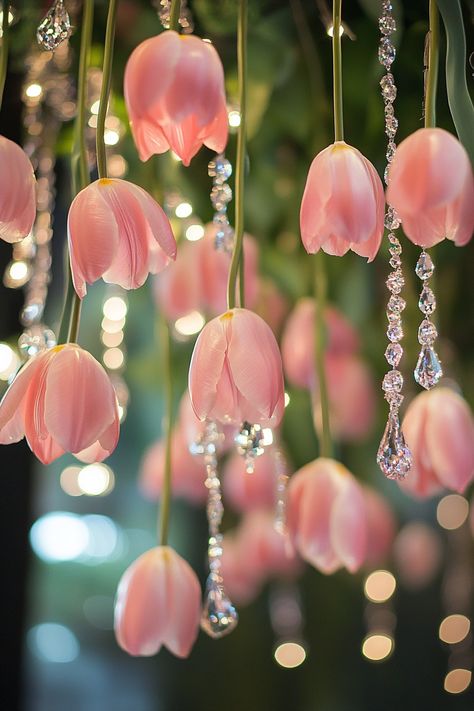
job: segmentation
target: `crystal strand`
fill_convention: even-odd
[[[264,453],[265,434],[262,428],[259,424],[253,424],[244,422],[234,439],[238,453],[245,458],[246,472],[253,475],[255,459]]]
[[[216,228],[215,239],[215,249],[231,254],[233,249],[234,231],[229,222],[227,212],[228,204],[232,198],[232,190],[227,182],[232,174],[232,166],[229,160],[222,154],[216,154],[215,158],[210,161],[208,165],[208,173],[209,177],[213,178],[213,186],[210,195],[211,202],[215,211],[213,222]]]
[[[201,627],[210,637],[219,638],[232,631],[238,623],[238,615],[234,606],[226,594],[224,587],[221,568],[223,551],[222,543],[223,539],[220,529],[223,513],[222,495],[217,463],[217,447],[221,438],[215,422],[208,422],[201,441],[194,450],[203,452],[206,472],[206,479],[205,484],[208,490],[207,516],[209,529],[208,550],[209,573],[206,584],[205,597],[201,619]]]
[[[281,450],[277,449],[274,454],[275,462],[275,474],[276,478],[275,489],[275,512],[274,527],[276,531],[282,535],[286,535],[287,529],[286,522],[287,489],[289,478],[287,464],[286,460]]]
[[[72,30],[69,16],[64,4],[64,0],[54,0],[53,4],[41,22],[37,29],[37,39],[38,43],[44,50],[53,51],[57,49],[64,41],[70,37]]]
[[[385,217],[385,226],[389,231],[388,237],[390,258],[389,263],[393,271],[387,276],[386,285],[391,295],[388,301],[386,313],[388,321],[387,336],[389,343],[385,352],[385,357],[392,369],[385,374],[381,385],[390,408],[386,427],[377,454],[377,461],[383,473],[390,479],[402,479],[406,477],[412,462],[411,454],[405,442],[399,421],[399,408],[403,400],[402,390],[403,386],[403,376],[397,368],[403,355],[403,349],[400,343],[403,337],[402,314],[406,304],[400,294],[404,285],[404,278],[401,266],[402,247],[395,231],[400,225],[400,219],[392,207],[388,205]],[[396,150],[395,136],[398,126],[398,121],[394,113],[394,103],[397,93],[394,77],[390,70],[397,53],[390,37],[396,30],[396,24],[392,12],[391,0],[382,0],[382,11],[379,21],[381,36],[379,50],[379,61],[387,70],[380,82],[382,97],[384,102],[385,130],[388,139],[386,155],[387,165],[383,178],[387,184],[389,167]]]
[[[443,374],[441,363],[433,345],[438,335],[435,324],[429,318],[434,312],[436,308],[436,299],[434,293],[429,285],[429,281],[434,272],[435,266],[429,254],[423,248],[414,270],[423,284],[418,304],[420,310],[423,314],[423,319],[418,330],[418,340],[421,346],[420,352],[414,372],[414,377],[417,383],[427,390],[431,389],[440,379]]]
[[[187,5],[187,0],[181,0],[180,7],[180,11],[179,24],[181,29],[184,34],[189,34],[193,32],[194,28],[194,24],[191,12]],[[156,8],[161,23],[165,29],[169,29],[170,20],[171,0],[153,0],[153,4]]]

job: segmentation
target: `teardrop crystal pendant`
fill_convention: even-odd
[[[226,594],[222,585],[222,580],[218,575],[211,573],[208,577],[206,585],[205,600],[201,618],[201,628],[210,636],[214,638],[219,638],[231,632],[236,626],[238,622],[238,614],[234,606]]]
[[[71,33],[71,27],[69,15],[64,5],[64,0],[55,0],[52,6],[38,27],[37,32],[37,42],[46,50],[53,51],[59,47],[61,43],[70,37]]]
[[[390,479],[402,480],[407,476],[412,464],[412,458],[411,453],[406,444],[400,424],[398,413],[396,410],[391,410],[389,416],[383,437],[380,443],[377,455],[377,462],[383,473]]]
[[[414,371],[414,377],[417,383],[427,390],[431,389],[441,378],[443,374],[441,363],[435,350],[432,345],[426,345],[421,348],[416,367]]]

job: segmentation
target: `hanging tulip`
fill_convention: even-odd
[[[23,239],[31,232],[36,215],[36,183],[32,165],[25,152],[17,144],[1,135],[0,137],[0,238],[9,243],[14,243]]]

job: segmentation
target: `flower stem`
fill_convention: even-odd
[[[334,133],[335,141],[344,141],[343,115],[342,73],[341,32],[340,34],[341,23],[341,12],[342,0],[333,0],[333,35],[332,39],[333,61],[333,100],[334,122]]]
[[[77,90],[77,112],[74,130],[75,130],[75,143],[74,150],[78,160],[79,168],[79,180],[76,186],[79,189],[73,191],[76,192],[85,188],[90,182],[86,141],[85,137],[86,123],[86,105],[87,73],[90,60],[90,55],[92,31],[94,7],[94,0],[84,0],[83,11],[80,51]]]
[[[321,419],[322,429],[320,437],[320,456],[325,457],[331,457],[333,451],[330,428],[329,402],[324,357],[325,346],[324,342],[325,338],[325,319],[327,288],[327,281],[324,262],[324,254],[321,250],[316,254],[315,261],[316,265],[315,276],[315,362],[320,394]]]
[[[97,164],[99,178],[107,178],[106,148],[104,139],[105,124],[111,85],[112,66],[113,58],[117,9],[117,0],[109,0],[104,52],[102,83],[99,104],[99,109],[97,121],[96,142]]]
[[[67,340],[68,343],[77,343],[80,323],[82,301],[78,295],[74,292],[72,300],[71,312],[68,331]]]
[[[6,79],[8,60],[8,36],[9,24],[8,20],[9,12],[9,0],[3,0],[2,7],[2,36],[0,52],[0,110],[2,106],[4,88]]]
[[[235,230],[233,251],[229,273],[227,295],[228,309],[234,308],[235,302],[236,283],[240,265],[243,246],[244,222],[244,190],[246,147],[246,115],[247,93],[247,0],[240,0],[239,5],[238,32],[238,79],[239,89],[240,123],[238,130],[237,144],[235,188]],[[243,269],[241,269],[241,281],[243,293]],[[242,299],[240,305],[244,307]]]
[[[163,419],[163,432],[165,440],[165,459],[164,474],[160,508],[159,533],[159,544],[163,546],[167,545],[168,537],[170,506],[172,486],[171,457],[172,431],[172,399],[173,395],[172,390],[172,372],[171,343],[169,327],[164,317],[160,317],[160,342],[162,350],[162,359],[164,370],[164,389],[165,411]]]
[[[425,92],[424,113],[424,126],[428,128],[436,126],[436,98],[438,77],[439,57],[439,14],[436,0],[430,0],[429,5],[429,20],[430,26],[428,38],[428,62]]]
[[[170,12],[169,29],[174,31],[179,32],[179,22],[181,7],[181,0],[172,0],[171,5]]]

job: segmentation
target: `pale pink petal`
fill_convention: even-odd
[[[5,444],[16,442],[22,439],[25,435],[24,426],[24,409],[28,389],[38,369],[44,360],[44,356],[40,355],[31,359],[19,370],[12,383],[4,395],[0,404],[0,443]]]
[[[226,335],[228,315],[225,314],[210,321],[203,329],[199,335],[193,351],[189,372],[189,392],[193,408],[196,415],[200,420],[204,420],[210,413],[216,400],[219,381],[221,377],[227,352],[227,339]]]
[[[226,147],[228,139],[228,114],[225,99],[222,103],[221,108],[217,115],[210,125],[205,130],[203,141],[206,146],[217,153],[222,153]]]
[[[0,136],[0,238],[10,243],[16,242],[24,238],[31,232],[36,214],[36,202],[35,179],[31,162],[20,146],[3,136]]]
[[[137,118],[130,121],[130,125],[134,141],[138,151],[139,155],[141,161],[147,161],[153,154],[162,154],[171,148],[159,125],[150,119],[144,118]]]
[[[164,636],[164,641],[167,648],[178,657],[183,658],[188,656],[198,635],[201,610],[201,589],[196,575],[188,563],[169,548],[170,554],[168,564],[169,568],[168,572],[170,583],[168,594],[167,624]]]
[[[364,497],[360,486],[348,471],[340,465],[341,475],[343,484],[332,508],[330,524],[330,532],[332,544],[336,553],[346,568],[352,573],[356,572],[364,562],[366,556],[368,531],[366,511]]]
[[[119,414],[117,409],[115,420],[104,432],[95,443],[84,449],[74,454],[79,460],[85,463],[101,462],[109,456],[115,450],[120,434],[120,423]]]
[[[389,557],[395,534],[396,526],[394,515],[387,500],[380,493],[365,485],[363,489],[367,519],[368,530],[366,564],[373,566],[379,566]]]
[[[428,405],[429,393],[421,393],[412,400],[405,414],[402,425],[402,430],[407,444],[412,454],[413,463],[408,475],[400,484],[401,488],[406,492],[419,497],[429,497],[442,490],[442,486],[435,474],[432,463],[431,453],[426,444],[426,429],[428,413]]]
[[[148,262],[148,268],[151,273],[156,274],[166,267],[170,262],[176,258],[176,242],[171,228],[170,221],[159,204],[143,189],[131,183],[127,183],[127,186],[137,200],[145,216],[148,226],[148,247],[149,251]]]

